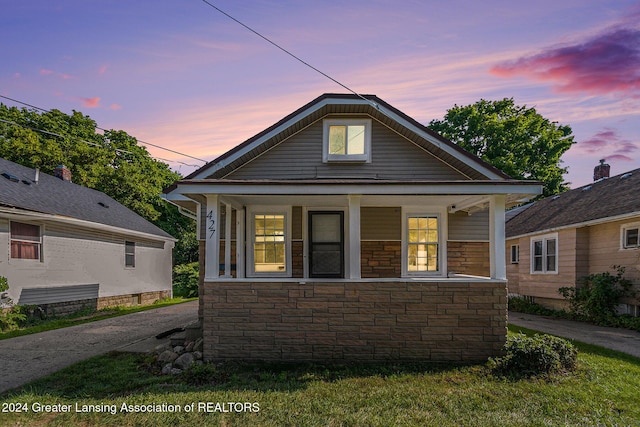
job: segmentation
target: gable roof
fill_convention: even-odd
[[[640,215],[640,198],[637,193],[640,186],[640,169],[636,169],[613,177],[600,180],[573,190],[537,201],[512,215],[507,215],[506,232],[506,237],[512,237],[596,221],[601,221],[610,218],[614,219],[636,213]]]
[[[66,181],[44,173],[40,173],[38,183],[34,182],[35,173],[34,169],[0,158],[0,174],[6,173],[18,177],[18,183],[0,175],[0,207],[7,207],[80,220],[119,228],[160,237],[164,239],[174,239],[169,234],[140,216],[104,193]]]
[[[510,179],[510,177],[499,170],[444,138],[374,95],[334,94],[323,94],[266,129],[235,147],[187,176],[185,180],[221,178],[238,168],[312,123],[330,114],[367,114],[402,135],[406,137],[445,162],[453,165],[472,179]],[[165,190],[165,194],[171,192],[178,185],[175,184]]]

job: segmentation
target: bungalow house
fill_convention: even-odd
[[[514,180],[451,143],[374,95],[324,94],[165,190],[166,199],[193,213],[199,224],[201,271],[200,313],[204,337],[204,358],[210,360],[334,361],[357,360],[439,360],[468,361],[483,360],[500,352],[506,337],[506,283],[504,233],[504,208],[541,192],[539,183]]]
[[[119,305],[145,304],[171,295],[172,283],[171,276],[173,237],[101,192],[71,183],[71,172],[63,166],[57,167],[55,177],[0,158],[0,275],[8,278],[9,290],[1,295],[4,305],[10,300],[21,305],[40,305],[46,312],[67,313],[88,306],[96,308]]]
[[[611,266],[618,265],[626,267],[625,277],[632,280],[636,287],[640,282],[640,249],[638,237],[640,226],[640,198],[636,197],[640,185],[640,168],[609,178],[609,166],[603,163],[595,168],[593,183],[515,209],[507,213],[506,232],[507,237],[506,248],[509,257],[507,271],[510,293],[528,298],[550,308],[565,308],[563,298],[558,291],[560,287],[579,285],[581,277],[613,270]],[[638,316],[638,299],[630,298],[624,301],[620,311]]]

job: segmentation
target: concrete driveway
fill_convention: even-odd
[[[154,335],[175,328],[186,326],[197,321],[198,300],[189,302],[65,328],[0,341],[0,393],[12,389],[86,359],[115,350],[127,351],[151,350],[161,343]]]

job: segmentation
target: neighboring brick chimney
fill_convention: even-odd
[[[65,181],[67,181],[71,182],[71,172],[67,167],[63,165],[60,165],[54,169],[54,176]]]
[[[605,159],[601,159],[599,165],[594,168],[593,180],[596,181],[603,178],[609,178],[610,176],[610,165],[605,163]]]

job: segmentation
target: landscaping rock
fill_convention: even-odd
[[[195,359],[193,353],[184,353],[174,361],[174,367],[178,368],[183,370],[186,369],[194,363]]]
[[[194,351],[193,354],[195,359],[198,360],[202,360],[203,356],[202,352],[198,351]]]
[[[194,350],[195,342],[191,341],[193,342],[190,342],[186,345],[185,350],[187,352],[193,352]]]
[[[158,360],[159,362],[164,364],[172,362],[176,360],[179,356],[178,354],[170,350],[165,350],[158,356]]]
[[[182,373],[182,370],[177,368],[172,368],[170,374],[173,375],[177,375]]]
[[[163,375],[167,375],[171,374],[171,372],[173,368],[172,363],[168,363],[163,367],[161,372]]]
[[[174,347],[174,352],[178,354],[179,355],[185,352],[185,347],[180,345]]]
[[[203,350],[203,339],[201,338],[199,338],[195,341],[193,350],[196,351],[202,352]]]

